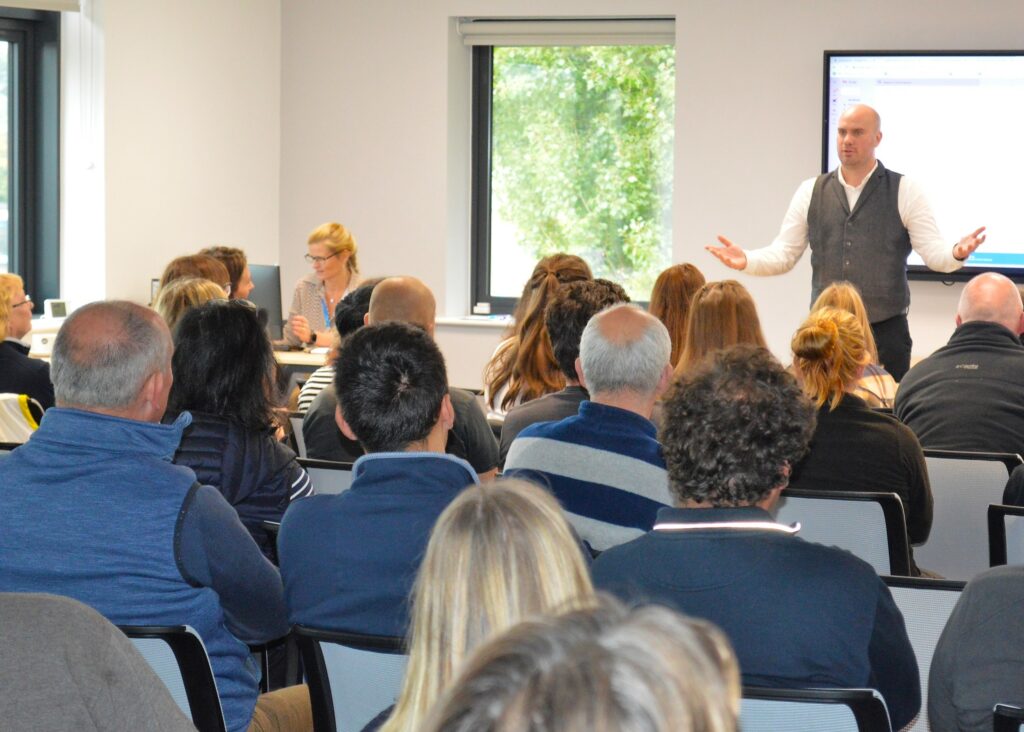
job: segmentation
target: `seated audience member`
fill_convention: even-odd
[[[490,416],[501,418],[513,406],[562,389],[564,382],[544,326],[545,310],[548,302],[561,284],[592,279],[592,273],[587,263],[578,256],[558,253],[543,258],[536,265],[517,302],[512,322],[485,368],[484,375],[485,399]]]
[[[824,307],[812,312],[792,338],[794,370],[806,393],[818,408],[817,424],[807,456],[793,466],[789,487],[833,491],[867,491],[896,493],[902,499],[910,542],[918,544],[927,540],[932,522],[933,501],[923,451],[913,432],[894,417],[874,411],[854,393],[864,367],[870,357],[867,349],[865,335],[855,317],[844,310]]]
[[[327,222],[314,229],[307,239],[308,249],[305,260],[312,265],[313,271],[298,281],[295,287],[288,319],[283,328],[284,339],[291,345],[330,347],[332,332],[331,317],[342,298],[356,287],[358,280],[357,244],[353,235],[344,225],[336,222]]]
[[[259,675],[247,645],[267,642],[289,632],[279,572],[262,555],[229,504],[215,488],[199,485],[191,469],[170,463],[190,418],[184,413],[173,425],[160,424],[171,385],[172,342],[167,327],[155,312],[135,304],[117,301],[88,304],[70,315],[57,335],[51,360],[56,402],[31,440],[0,462],[0,514],[5,518],[0,537],[0,592],[55,592],[85,602],[117,625],[190,625],[199,633],[209,654],[229,732],[247,730],[257,705]]]
[[[675,368],[676,378],[694,368],[711,352],[743,344],[765,348],[766,343],[754,301],[745,287],[734,279],[708,283],[698,290],[691,303],[689,320],[683,349]]]
[[[857,288],[849,282],[839,281],[827,286],[811,307],[812,312],[824,307],[831,307],[851,313],[856,319],[864,335],[865,345],[870,360],[864,368],[864,372],[853,388],[852,393],[864,401],[868,407],[892,409],[897,386],[893,378],[880,364],[875,340],[863,301]]]
[[[735,655],[721,632],[709,623],[684,617],[667,608],[654,606],[628,610],[606,602],[604,607],[580,610],[554,617],[525,621],[479,649],[470,659],[465,670],[429,717],[424,732],[549,732],[553,730],[586,730],[662,732],[736,732],[741,688]]]
[[[503,465],[512,442],[525,427],[538,422],[555,421],[577,414],[580,403],[589,397],[579,382],[575,366],[583,331],[592,316],[610,305],[630,302],[629,297],[619,285],[603,279],[578,281],[558,287],[545,311],[545,325],[554,354],[567,386],[560,391],[542,396],[513,408],[507,413],[501,429],[499,464]]]
[[[94,610],[70,598],[30,593],[0,593],[0,625],[3,629],[3,644],[0,648],[0,717],[6,730],[46,730],[50,732],[74,732],[110,730],[151,730],[155,732],[196,732],[191,720],[182,713],[165,686],[126,636]]]
[[[184,431],[173,462],[192,468],[201,484],[214,486],[235,509],[244,525],[268,559],[275,556],[274,539],[262,526],[264,520],[280,521],[290,502],[313,494],[309,477],[296,460],[294,452],[276,439],[275,365],[271,345],[252,305],[242,301],[219,300],[194,308],[185,314],[174,334],[175,349],[172,363],[174,380],[163,422],[172,425],[187,410],[191,415],[191,422]]]
[[[1020,293],[1012,281],[1000,274],[986,273],[974,277],[963,289],[956,317],[956,329],[947,344],[911,368],[902,381],[894,405],[894,414],[912,429],[925,448],[1024,454],[1024,346],[1019,338],[1024,328],[1024,312]]]
[[[44,410],[54,406],[54,392],[50,377],[50,367],[45,361],[29,358],[29,346],[21,341],[32,330],[32,300],[25,292],[20,276],[4,273],[0,277],[0,393],[24,394],[37,401]]]
[[[209,280],[220,286],[229,296],[231,292],[231,280],[227,268],[214,257],[204,254],[181,256],[171,261],[165,268],[159,282],[159,288],[161,289],[174,280],[186,277],[195,277]]]
[[[378,278],[366,281],[344,297],[335,310],[333,344],[326,364],[312,373],[301,388],[298,398],[297,411],[305,414],[316,397],[333,382],[335,370],[334,364],[345,339],[364,325],[373,289],[384,278]]]
[[[568,609],[593,602],[593,590],[585,558],[558,504],[545,491],[525,481],[505,480],[467,488],[445,509],[434,528],[413,591],[409,665],[400,695],[392,713],[382,714],[383,732],[418,732],[428,712],[459,671],[466,657],[478,646],[523,619],[535,615]]]
[[[407,600],[431,530],[439,515],[465,487],[478,481],[467,461],[444,454],[446,437],[454,418],[443,356],[431,337],[423,329],[401,323],[385,323],[360,329],[349,339],[336,364],[337,424],[348,437],[358,441],[368,454],[356,460],[351,487],[339,495],[319,495],[293,504],[284,517],[277,546],[291,622],[315,627],[391,636],[404,636],[408,625]]]
[[[243,250],[237,248],[225,246],[214,246],[201,250],[199,254],[213,257],[222,263],[228,272],[230,285],[229,294],[232,299],[247,299],[254,288],[254,285],[246,256]]]
[[[928,703],[929,724],[931,732],[988,732],[993,729],[993,706],[999,702],[1024,707],[1024,625],[1021,621],[1021,609],[1024,605],[1024,565],[997,567],[978,574],[969,582],[955,607],[937,644],[930,669]]]
[[[814,428],[814,409],[790,374],[765,350],[742,346],[712,355],[702,365],[684,375],[665,399],[661,438],[676,507],[661,509],[654,530],[641,538],[603,553],[592,566],[595,585],[629,600],[660,603],[714,623],[726,633],[736,651],[745,685],[785,688],[871,687],[884,695],[894,729],[901,729],[917,715],[921,703],[917,664],[901,616],[887,587],[867,563],[842,550],[805,541],[796,536],[797,528],[774,523],[769,513],[786,485],[791,466],[805,454]]]
[[[169,329],[173,332],[184,314],[189,310],[212,300],[226,299],[227,295],[222,287],[209,280],[192,277],[184,277],[172,281],[158,291],[153,307],[165,321]]]
[[[620,303],[592,317],[583,332],[576,369],[581,384],[589,391],[590,399],[581,403],[577,415],[559,421],[535,424],[522,431],[510,448],[505,468],[507,473],[533,478],[549,486],[567,512],[575,529],[593,550],[601,551],[639,536],[652,527],[658,511],[671,501],[663,457],[651,416],[655,404],[669,384],[672,374],[669,337],[664,325],[653,316],[631,305]]]
[[[683,351],[692,300],[695,294],[706,282],[704,275],[696,266],[688,263],[674,265],[661,272],[654,285],[649,306],[649,312],[663,322],[669,332],[672,344],[671,363],[675,368]]]
[[[466,460],[472,465],[480,477],[486,479],[496,474],[498,462],[498,444],[474,395],[464,389],[450,388],[449,393],[454,413],[454,421],[445,443],[446,452]],[[407,323],[423,329],[433,339],[435,325],[436,305],[434,296],[424,283],[414,277],[393,277],[382,280],[372,291],[366,323],[372,325],[387,322]],[[351,454],[356,445],[340,437],[333,415],[338,402],[335,389],[325,388],[312,404],[303,421],[303,432],[309,458],[352,462],[362,451]]]

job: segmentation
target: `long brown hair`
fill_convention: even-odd
[[[653,288],[649,308],[649,312],[660,320],[668,329],[672,343],[671,362],[673,366],[677,364],[683,349],[692,299],[697,290],[706,283],[705,277],[696,266],[688,263],[674,265],[664,270],[658,277]]]
[[[501,409],[506,410],[512,406],[562,389],[566,383],[554,355],[544,323],[544,313],[548,302],[559,285],[576,281],[592,279],[592,273],[586,262],[578,256],[560,253],[541,258],[524,288],[514,313],[514,322],[506,339],[499,347],[485,369],[484,377],[492,407],[501,389],[507,386],[507,390],[501,401]]]
[[[753,299],[745,287],[735,280],[724,280],[706,284],[697,291],[691,303],[685,345],[676,367],[677,376],[697,365],[710,352],[740,344],[754,345],[763,348],[767,346]]]

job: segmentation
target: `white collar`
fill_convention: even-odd
[[[721,529],[738,530],[776,531],[787,534],[796,534],[802,526],[798,522],[790,526],[770,521],[725,521],[723,522],[693,523],[667,522],[655,523],[653,530],[660,531],[723,530]]]
[[[869,173],[864,177],[859,185],[853,186],[847,183],[843,175],[842,169],[841,165],[838,169],[837,174],[838,180],[845,189],[852,192],[860,192],[871,178],[877,169],[878,165],[878,161],[876,160],[874,165]]]

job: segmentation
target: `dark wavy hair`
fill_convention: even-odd
[[[679,380],[664,401],[660,436],[673,497],[681,504],[689,500],[720,506],[740,506],[756,504],[774,488],[787,483],[788,469],[806,453],[815,426],[816,410],[794,379],[765,348],[743,345],[715,352]]]
[[[188,310],[180,320],[174,333],[175,348],[172,360],[173,382],[167,410],[174,413],[189,410],[214,414],[232,420],[251,430],[270,430],[276,427],[275,408],[279,406],[280,396],[277,387],[277,367],[270,342],[259,320],[256,309],[248,302],[240,300],[215,300]]]
[[[559,287],[546,307],[545,323],[555,358],[563,374],[569,379],[578,381],[574,363],[579,356],[582,333],[591,317],[602,310],[616,304],[630,302],[630,298],[620,285],[605,279],[598,278],[565,284]]]
[[[398,322],[387,322],[361,328],[348,338],[336,362],[335,385],[338,401],[345,419],[366,452],[402,451],[412,443],[426,439],[438,419],[443,399],[448,392],[447,374],[444,359],[434,340],[422,328]]]
[[[343,340],[364,326],[365,317],[369,310],[370,299],[375,286],[385,278],[381,277],[365,281],[357,288],[343,297],[336,307],[334,317],[334,324],[339,336]]]

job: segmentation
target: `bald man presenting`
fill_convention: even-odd
[[[899,382],[909,367],[912,342],[907,321],[910,296],[906,273],[906,259],[913,248],[931,269],[941,272],[954,272],[985,239],[983,226],[951,245],[940,236],[931,207],[914,180],[888,170],[875,158],[875,150],[882,138],[879,113],[867,105],[856,105],[846,110],[839,119],[836,138],[840,168],[802,183],[793,197],[778,236],[769,246],[747,252],[722,235],[718,237],[720,245],[706,248],[728,267],[755,275],[775,275],[791,270],[809,245],[812,253],[812,303],[831,282],[846,280],[860,288],[870,319],[882,364]]]

